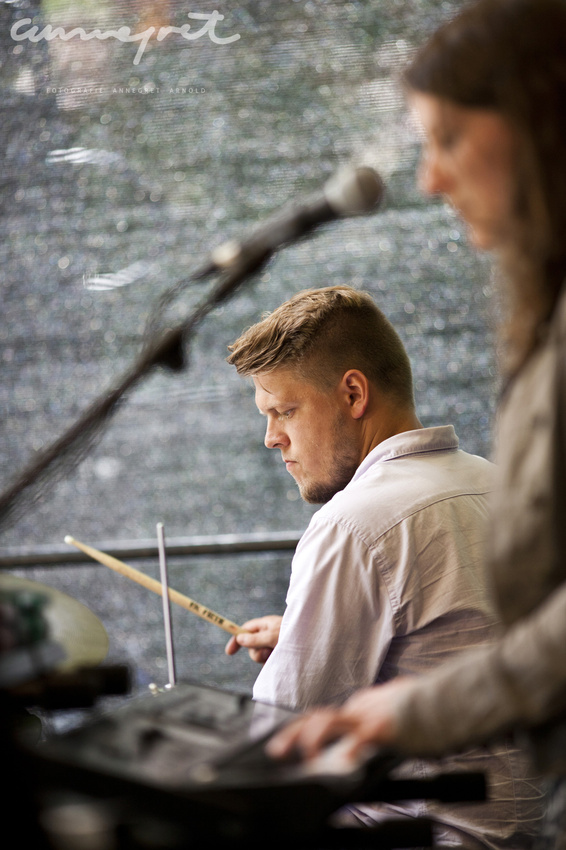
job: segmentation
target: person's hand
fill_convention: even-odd
[[[361,690],[352,696],[344,705],[337,709],[328,708],[316,710],[307,714],[285,727],[268,742],[266,749],[270,756],[278,759],[297,754],[306,759],[314,757],[327,745],[341,738],[345,738],[345,756],[354,759],[374,747],[395,745],[396,732],[395,711],[396,697],[403,693],[406,687],[412,686],[412,679],[401,677],[386,684]]]
[[[247,632],[232,636],[226,646],[225,651],[227,655],[233,655],[242,647],[247,648],[251,659],[258,663],[264,663],[277,645],[282,617],[277,615],[269,615],[253,619],[241,625]]]

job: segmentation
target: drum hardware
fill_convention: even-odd
[[[157,524],[157,532],[161,585],[161,593],[163,606],[164,626],[169,682],[170,687],[174,686],[176,682],[175,660],[171,618],[171,611],[169,594],[167,564],[164,531],[164,524],[161,522]]]

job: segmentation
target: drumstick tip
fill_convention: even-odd
[[[71,536],[70,535],[66,535],[64,539],[64,542],[68,544],[74,544],[75,542],[74,538]]]

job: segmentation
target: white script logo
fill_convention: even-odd
[[[78,37],[82,40],[99,39],[97,40],[115,39],[124,43],[133,42],[140,42],[139,46],[133,61],[133,65],[138,65],[144,53],[150,39],[155,35],[157,41],[162,41],[171,33],[179,34],[186,40],[195,40],[207,34],[212,42],[218,44],[228,44],[236,41],[241,38],[238,33],[223,38],[216,35],[215,28],[217,22],[224,20],[224,16],[215,10],[210,13],[187,13],[190,19],[206,21],[198,31],[191,33],[191,24],[185,24],[179,27],[171,26],[162,26],[158,28],[151,26],[141,33],[132,33],[131,28],[127,26],[122,26],[115,30],[104,31],[97,29],[87,32],[81,27],[75,27],[67,32],[63,27],[48,24],[40,30],[38,26],[32,26],[24,32],[20,32],[23,28],[32,23],[32,19],[28,18],[23,19],[13,24],[10,31],[12,39],[16,41],[28,40],[35,43],[42,40],[51,41],[56,38],[67,41],[74,37]]]

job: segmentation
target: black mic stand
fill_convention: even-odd
[[[122,398],[156,367],[164,367],[179,372],[187,366],[187,347],[198,326],[215,307],[232,297],[244,281],[259,271],[275,251],[275,247],[267,249],[261,253],[244,254],[232,267],[222,274],[210,293],[192,312],[185,320],[172,328],[154,330],[165,308],[190,280],[202,279],[204,270],[174,286],[161,298],[157,310],[157,316],[148,326],[153,331],[147,340],[137,361],[121,378],[114,387],[94,401],[71,427],[36,458],[0,496],[0,528],[14,514],[26,494],[34,485],[44,491],[48,483],[54,484],[86,457],[101,435],[102,428],[108,422]],[[52,468],[57,460],[61,468]],[[38,494],[33,497],[34,503],[38,498]]]

